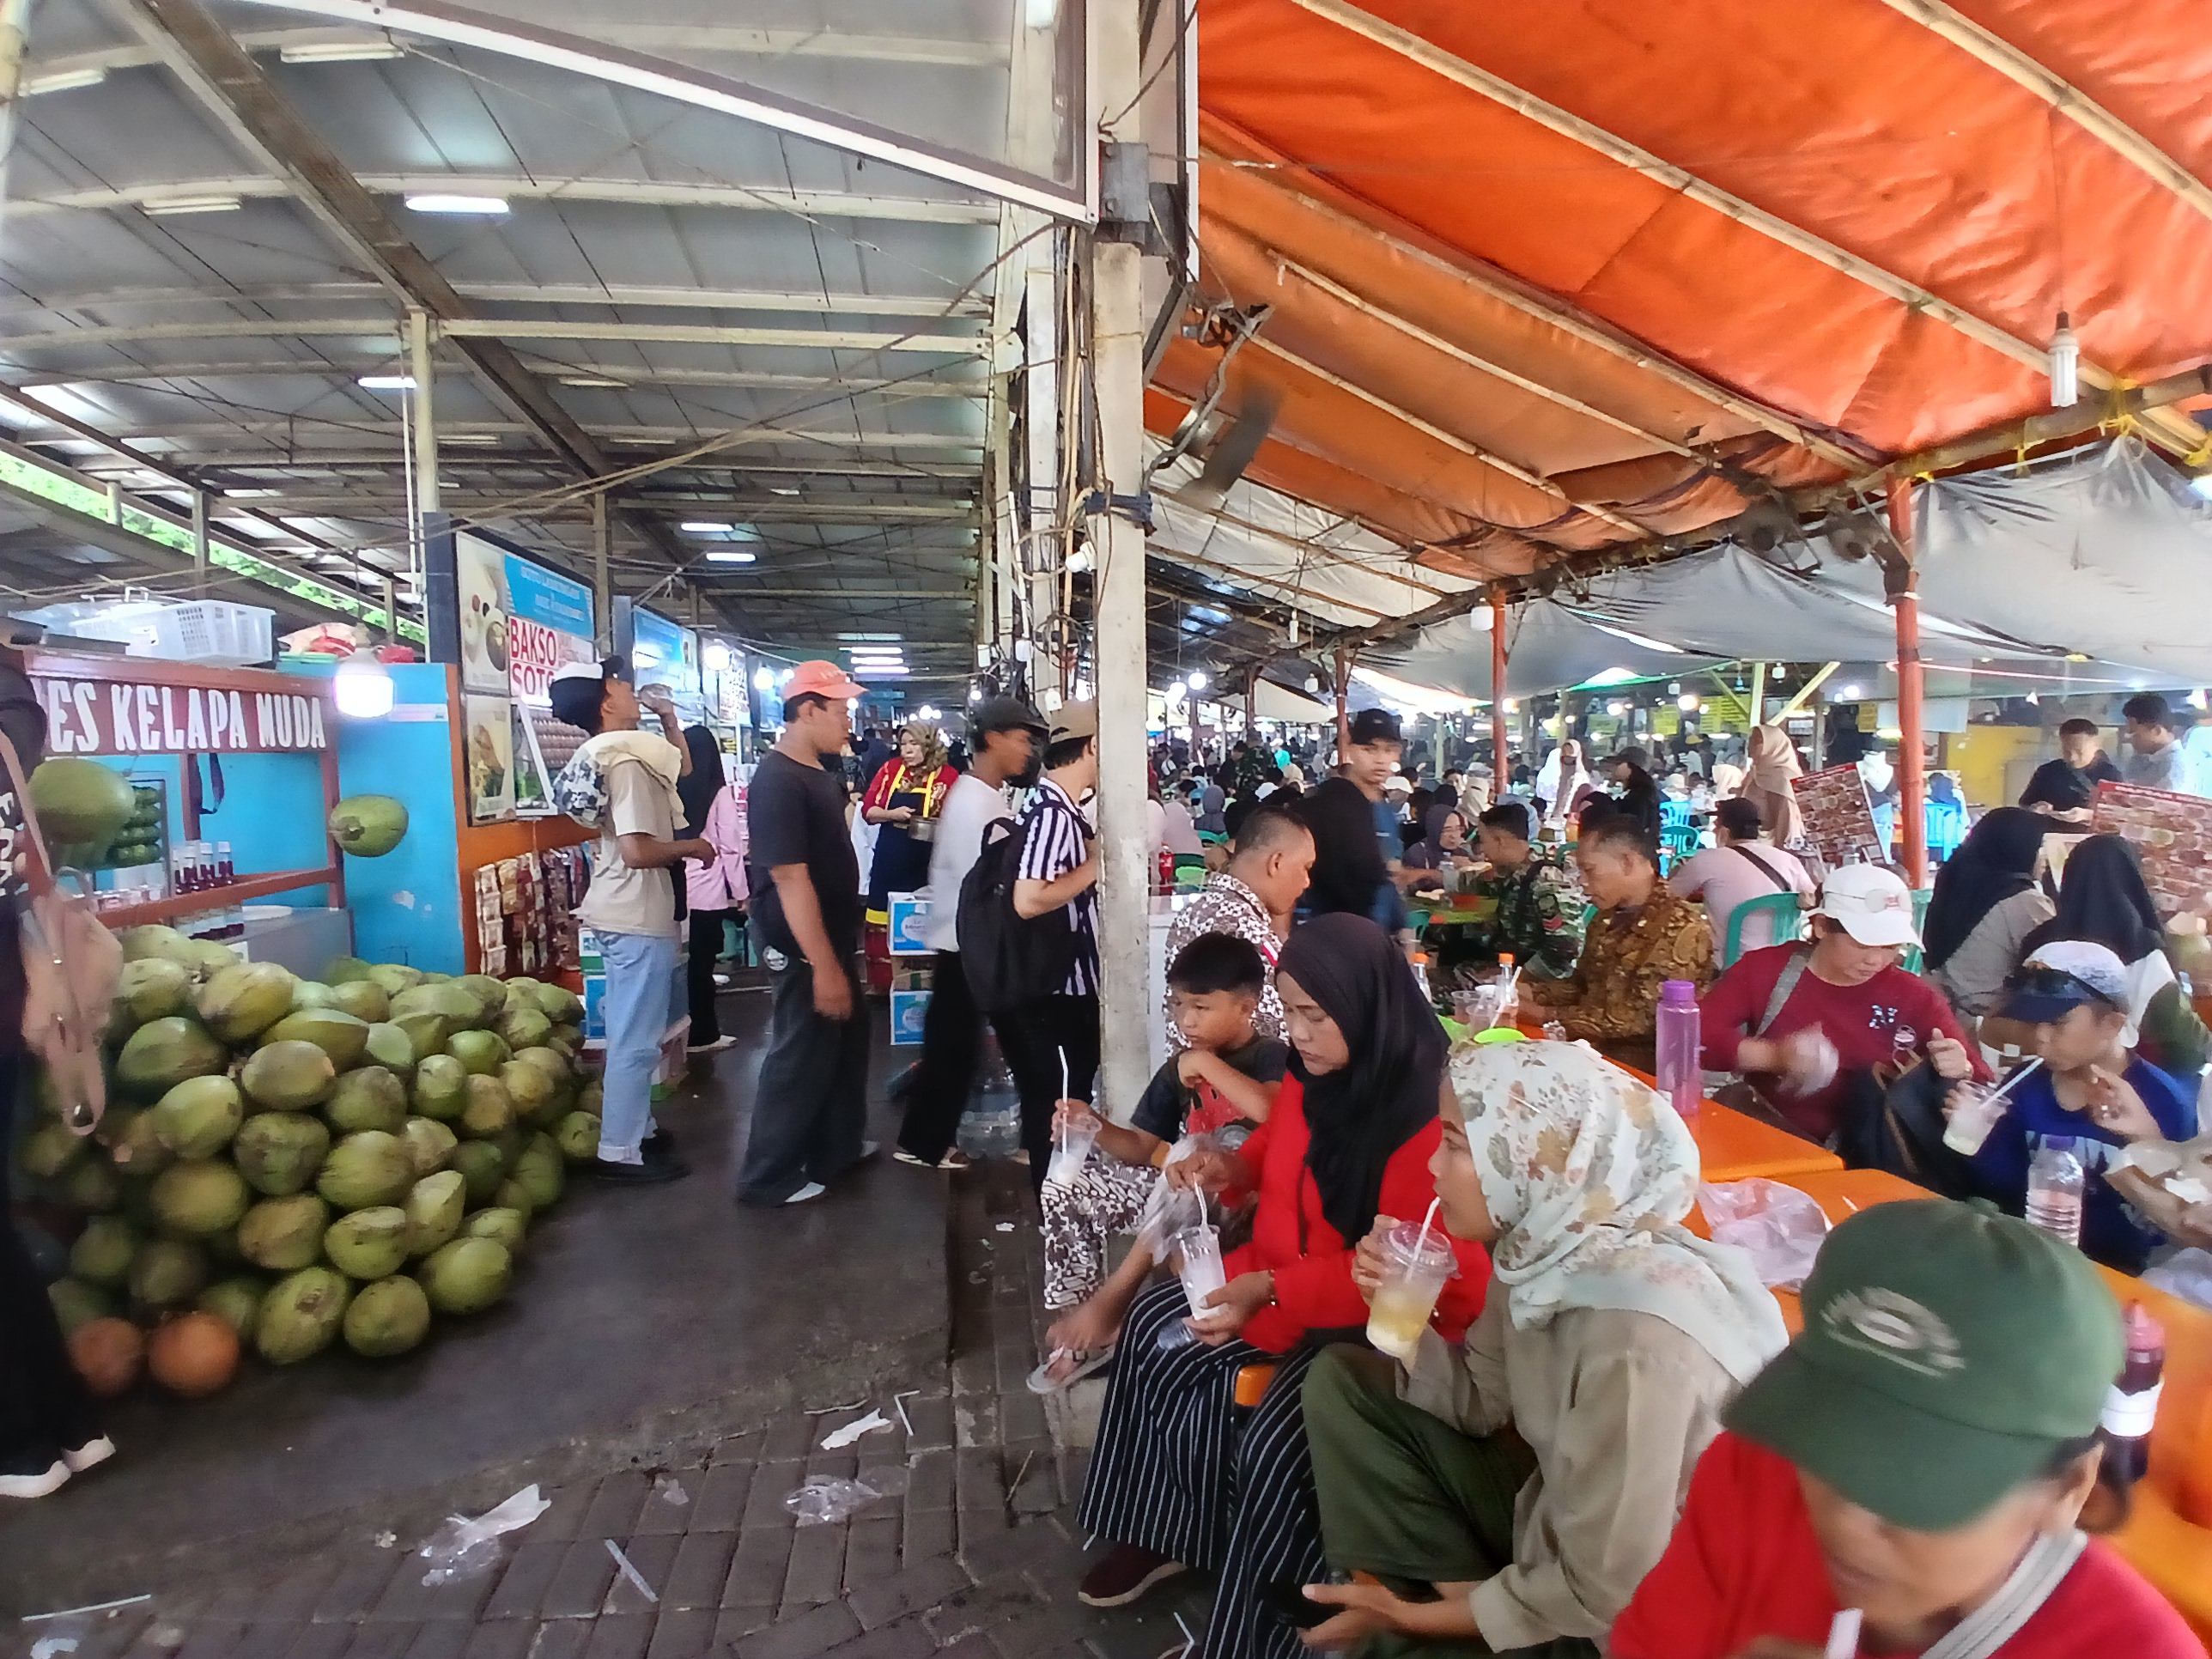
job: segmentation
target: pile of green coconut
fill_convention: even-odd
[[[88,1139],[46,1115],[27,1138],[22,1165],[52,1199],[85,1217],[52,1296],[65,1330],[119,1318],[146,1330],[192,1312],[218,1317],[267,1362],[290,1364],[341,1340],[362,1356],[397,1356],[422,1343],[436,1316],[469,1316],[501,1300],[532,1220],[561,1198],[567,1162],[588,1162],[599,1141],[599,1084],[580,1074],[581,1004],[567,989],[526,978],[456,977],[341,957],[315,981],[155,926],[123,934],[126,963],[109,1034],[110,1109]]]

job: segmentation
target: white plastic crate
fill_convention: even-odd
[[[196,662],[212,666],[246,666],[269,663],[275,658],[274,611],[219,600],[199,600],[165,603],[143,597],[144,590],[126,590],[123,601],[59,605],[25,615],[58,631],[81,637],[107,640],[124,644],[130,655]]]

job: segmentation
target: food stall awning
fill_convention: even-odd
[[[1638,640],[1583,619],[1554,600],[1539,600],[1517,607],[1510,615],[1507,638],[1509,659],[1504,696],[1526,697],[1580,685],[1598,678],[1616,682],[1687,674],[1716,665],[1721,658],[1671,648],[1665,641]],[[1462,618],[1426,628],[1418,635],[1363,656],[1401,681],[1486,701],[1492,696],[1491,635]]]

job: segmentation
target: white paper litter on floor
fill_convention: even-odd
[[[872,1410],[868,1415],[848,1424],[830,1432],[820,1443],[823,1449],[839,1449],[850,1445],[865,1434],[888,1430],[892,1426],[878,1410]]]

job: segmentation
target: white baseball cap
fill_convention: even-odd
[[[1883,866],[1868,864],[1847,865],[1830,873],[1821,885],[1819,905],[1810,913],[1836,921],[1856,942],[1870,946],[1917,945],[1921,942],[1914,925],[1911,893],[1902,879]]]

